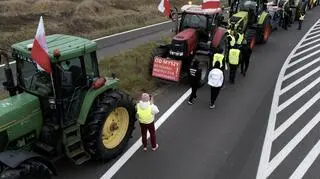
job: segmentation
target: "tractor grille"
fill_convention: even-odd
[[[186,41],[184,41],[172,40],[171,48],[170,49],[175,52],[179,52],[186,53],[187,51]]]

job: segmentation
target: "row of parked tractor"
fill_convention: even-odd
[[[265,0],[235,0],[231,2],[229,9],[223,7],[211,9],[202,9],[201,5],[192,5],[192,3],[183,6],[179,12],[176,7],[172,12],[172,19],[175,23],[175,30],[176,34],[173,38],[170,44],[160,44],[157,48],[153,50],[151,59],[149,64],[150,68],[150,74],[155,78],[161,81],[168,82],[176,82],[181,83],[186,77],[190,66],[195,58],[199,59],[203,74],[201,80],[202,84],[206,82],[212,55],[217,48],[223,49],[224,53],[227,53],[227,33],[231,31],[243,34],[253,50],[255,44],[263,44],[267,42],[272,32],[280,27],[284,27],[285,23],[285,12],[290,11],[288,19],[289,23],[299,19],[301,11],[307,12],[319,4],[319,0],[276,0],[272,2]]]

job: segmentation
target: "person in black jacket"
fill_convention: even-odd
[[[242,50],[242,54],[241,69],[241,73],[244,75],[242,76],[246,76],[246,73],[249,66],[250,59],[252,52],[252,50],[246,40],[244,40],[243,43],[241,50]]]
[[[199,61],[196,59],[195,59],[192,64],[189,70],[189,82],[192,89],[192,92],[188,101],[188,102],[190,105],[193,104],[193,99],[196,99],[197,97],[197,91],[200,86],[201,76],[202,71],[199,67]]]

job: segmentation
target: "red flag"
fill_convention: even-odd
[[[33,59],[42,69],[48,73],[50,73],[52,72],[49,55],[48,54],[48,50],[45,33],[43,21],[43,19],[41,15],[37,30],[36,35],[34,40],[32,49],[31,54]]]
[[[202,7],[202,9],[213,9],[220,8],[220,0],[203,0]]]
[[[170,4],[169,0],[161,0],[160,5],[159,3],[158,9],[159,11],[165,14],[165,16],[170,17],[171,13],[170,8]]]

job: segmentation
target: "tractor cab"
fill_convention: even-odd
[[[12,57],[17,63],[17,84],[19,88],[26,92],[39,97],[43,110],[43,115],[50,119],[54,119],[63,125],[62,127],[68,126],[76,121],[80,111],[81,98],[82,92],[88,90],[94,79],[99,77],[96,53],[95,54],[96,44],[88,40],[81,43],[84,45],[78,45],[78,43],[71,43],[75,40],[81,41],[70,36],[53,35],[47,37],[50,45],[56,45],[55,52],[49,52],[51,62],[52,74],[46,72],[31,59],[31,48],[26,47],[33,42],[31,41],[27,41],[13,45]],[[58,44],[54,44],[55,40],[61,38],[65,38],[71,40],[63,45]]]

